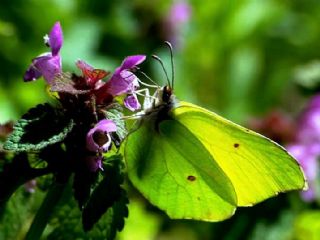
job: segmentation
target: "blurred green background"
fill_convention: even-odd
[[[310,94],[309,88],[318,84],[320,77],[320,2],[316,0],[301,1],[297,0],[245,0],[231,1],[193,0],[182,2],[188,6],[182,16],[174,15],[173,7],[182,1],[156,0],[120,0],[116,1],[54,0],[43,1],[35,0],[0,0],[0,123],[10,120],[16,120],[31,107],[39,103],[52,100],[47,94],[45,81],[41,80],[24,84],[22,77],[32,58],[48,50],[43,46],[43,36],[49,32],[54,22],[60,21],[64,32],[64,44],[61,51],[64,71],[76,71],[74,63],[78,58],[83,59],[97,68],[112,70],[119,65],[125,56],[136,54],[158,54],[163,60],[170,72],[170,55],[163,42],[168,39],[174,44],[175,66],[176,73],[175,92],[178,98],[192,102],[213,110],[234,121],[244,124],[251,118],[262,117],[276,108],[295,116],[301,110]],[[131,212],[124,232],[119,235],[120,239],[320,239],[320,211],[316,202],[306,203],[301,200],[298,193],[291,193],[271,199],[253,208],[241,209],[230,219],[221,223],[202,223],[190,221],[171,221],[146,203],[141,196],[132,190]],[[158,84],[165,84],[165,78],[159,65],[150,58],[142,67]],[[19,226],[31,223],[22,221]],[[18,198],[16,203],[9,203],[17,206]]]

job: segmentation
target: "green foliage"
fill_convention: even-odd
[[[5,150],[18,152],[27,151],[38,151],[48,146],[62,141],[66,137],[73,127],[73,123],[72,119],[65,119],[62,114],[48,104],[43,104],[29,110],[14,126],[13,132],[3,146]]]
[[[123,117],[123,113],[122,113],[120,108],[119,110],[116,106],[115,108],[109,109],[108,109],[106,113],[106,117],[116,123],[117,129],[116,133],[120,142],[125,138],[128,132],[126,128],[125,121],[121,118]]]
[[[93,226],[101,217],[104,213],[112,207],[112,211],[108,214],[110,218],[110,227],[111,231],[121,230],[124,224],[118,223],[117,218],[122,216],[126,218],[126,214],[121,213],[121,204],[127,205],[124,201],[126,198],[124,190],[120,186],[123,182],[123,178],[121,170],[121,156],[117,155],[109,158],[108,163],[104,165],[104,178],[93,191],[86,205],[84,206],[82,214],[82,221],[84,230],[87,231],[91,230]]]
[[[78,238],[91,239],[114,239],[117,231],[121,231],[124,226],[124,220],[128,215],[128,207],[127,209],[128,200],[125,192],[120,185],[122,185],[123,181],[122,171],[123,165],[121,161],[121,157],[118,155],[108,159],[107,163],[104,166],[103,178],[97,185],[92,192],[89,199],[81,211],[77,206],[71,194],[71,187],[66,193],[62,199],[60,205],[57,209],[57,212],[52,220],[50,225],[53,230],[48,234],[48,239],[74,239]],[[82,225],[81,222],[81,214],[82,216]]]
[[[183,44],[175,46],[176,73],[175,92],[181,98],[224,113],[223,115],[242,123],[255,115],[263,115],[268,111],[277,108],[294,114],[299,111],[305,100],[298,91],[292,79],[300,85],[306,87],[312,86],[318,82],[317,61],[320,57],[319,53],[320,31],[319,25],[320,15],[319,0],[303,1],[279,1],[275,0],[265,1],[246,0],[242,1],[202,1],[190,0],[192,12],[190,21],[182,28],[181,38]],[[0,41],[2,45],[0,52],[1,75],[0,80],[0,122],[17,118],[31,107],[40,102],[51,101],[44,90],[45,82],[41,80],[28,83],[22,81],[23,73],[33,57],[48,50],[41,43],[41,39],[56,20],[61,21],[65,35],[64,45],[62,51],[63,69],[77,71],[74,62],[79,56],[96,67],[110,70],[119,65],[124,56],[137,53],[158,54],[165,62],[169,63],[168,52],[163,50],[163,41],[168,40],[164,20],[173,1],[168,0],[152,2],[147,0],[98,1],[65,1],[61,0],[37,1],[11,1],[5,0],[0,2]],[[136,201],[146,206],[146,211],[160,218],[164,223],[155,234],[159,238],[172,238],[172,232],[193,232],[191,239],[228,239],[228,233],[233,233],[233,238],[246,239],[254,232],[255,236],[264,237],[269,228],[287,230],[287,225],[273,219],[274,215],[285,216],[278,219],[286,219],[283,209],[300,212],[304,209],[319,209],[319,202],[303,204],[298,196],[291,202],[270,201],[261,205],[268,214],[262,214],[254,208],[247,209],[242,218],[237,218],[238,214],[225,223],[206,224],[202,223],[169,221],[148,205],[139,195]],[[74,200],[60,220],[61,231],[50,239],[76,239],[72,233],[81,228],[80,213]],[[302,224],[298,223],[294,238],[303,239],[305,229],[311,232],[317,230],[317,219],[306,217],[313,220],[301,220]],[[18,229],[26,228],[31,220],[12,220],[3,222],[12,235],[6,235],[3,239],[15,239],[14,232]],[[22,200],[9,205],[11,210],[7,212],[7,218],[21,214],[26,201]],[[145,64],[143,71],[154,70],[150,77],[157,81],[161,75],[158,65]],[[93,230],[89,232],[92,239],[105,239],[101,234],[93,235]],[[63,223],[70,217],[77,225],[67,224],[63,229]],[[76,235],[81,239],[89,239],[88,234]],[[24,173],[11,170],[10,174],[16,175]],[[20,226],[12,228],[12,223],[18,222]],[[9,184],[10,180],[5,179],[3,185]],[[242,225],[246,225],[246,230],[240,231]],[[130,185],[128,189],[136,196]],[[123,236],[124,240],[132,236]],[[141,221],[136,217],[135,222]]]
[[[47,173],[46,169],[37,169],[31,168],[28,157],[27,153],[18,153],[13,157],[12,161],[4,164],[3,168],[0,173],[0,215],[3,211],[6,203],[17,188],[24,183]]]
[[[5,209],[1,214],[0,231],[0,239],[24,239],[25,234],[29,227],[36,211],[44,196],[44,192],[38,191],[33,194],[27,192],[24,187],[19,188],[8,202]]]
[[[308,239],[316,240],[320,239],[320,234],[319,236],[320,228],[320,213],[319,209],[314,209],[316,210],[307,210],[299,214],[296,218],[294,224],[294,236],[295,236],[297,240],[301,240]]]

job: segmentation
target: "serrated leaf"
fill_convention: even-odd
[[[73,184],[74,196],[77,201],[80,208],[81,210],[89,198],[90,196],[92,185],[97,181],[98,173],[99,172],[93,172],[88,169],[87,165],[83,164],[78,164],[78,165],[75,171],[74,181]]]
[[[122,118],[123,116],[122,111],[115,108],[111,109],[109,109],[106,114],[108,119],[112,120],[116,125],[117,126],[117,130],[116,133],[118,137],[120,142],[126,137],[127,133],[127,131],[124,120]]]
[[[84,232],[81,222],[81,212],[77,206],[76,200],[72,197],[72,190],[71,185],[68,191],[64,192],[68,195],[64,195],[60,204],[56,209],[54,216],[51,220],[50,225],[50,229],[53,229],[45,239],[52,240],[77,239],[88,239],[103,240],[107,239],[110,240],[114,238],[117,231],[121,231],[124,225],[124,220],[128,215],[128,207],[127,209],[128,200],[125,191],[121,190],[120,198],[100,219],[89,232]]]
[[[105,177],[103,179],[94,190],[87,204],[83,210],[82,219],[83,227],[85,231],[89,231],[93,226],[101,217],[106,211],[112,207],[116,202],[120,200],[122,191],[121,185],[123,181],[123,177],[121,173],[120,160],[121,158],[115,156],[113,161],[109,161],[109,164],[106,164],[104,168],[104,173]]]
[[[3,148],[6,150],[19,152],[26,151],[37,151],[50,145],[62,141],[68,134],[72,129],[74,125],[72,119],[67,119],[55,109],[48,104],[42,104],[44,105],[39,105],[34,108],[30,109],[28,113],[22,116],[22,117],[15,125],[12,133],[4,144]]]
[[[107,240],[111,240],[115,238],[117,232],[119,232],[123,229],[125,222],[125,218],[129,217],[128,216],[128,209],[127,204],[129,203],[128,199],[124,190],[122,189],[121,195],[120,199],[116,202],[114,204],[111,209],[109,209],[103,218],[103,222],[107,223],[106,224],[106,238]]]
[[[0,174],[0,213],[7,201],[20,185],[34,178],[47,174],[49,172],[45,169],[39,169],[31,168],[28,159],[28,155],[25,153],[20,153],[15,155],[11,162],[4,164],[3,169]]]

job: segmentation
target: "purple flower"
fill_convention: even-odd
[[[177,47],[181,45],[181,40],[182,42],[181,36],[183,28],[186,25],[190,18],[191,14],[191,6],[186,2],[188,1],[181,0],[174,3],[173,4],[170,9],[169,12],[164,21],[164,33],[166,34],[166,38],[169,39],[172,44]]]
[[[89,151],[96,152],[104,152],[108,151],[111,145],[111,137],[109,133],[111,132],[115,132],[117,129],[116,125],[113,121],[105,119],[98,122],[94,128],[90,129],[90,130],[87,135],[86,140],[86,146]]]
[[[124,103],[125,107],[129,109],[130,111],[134,111],[140,109],[141,107],[141,106],[137,98],[136,94],[131,94],[133,95],[129,95],[125,98]]]
[[[147,58],[143,55],[135,55],[125,58],[120,67],[117,68],[112,76],[108,82],[103,85],[96,91],[97,100],[100,104],[110,95],[114,97],[123,94],[130,94],[134,93],[139,86],[138,79],[136,75],[131,71],[133,70]]]
[[[82,72],[91,71],[95,68],[93,67],[84,61],[82,60],[77,60],[76,63],[76,65]]]
[[[137,87],[139,87],[138,78],[130,71],[132,70],[138,65],[142,63],[146,58],[146,56],[142,55],[133,55],[135,56],[130,56],[126,58],[125,58],[120,67],[117,68],[111,78],[106,84],[108,91],[111,95],[116,96],[136,90]]]
[[[37,79],[43,76],[46,81],[47,81],[49,85],[57,74],[61,73],[61,58],[59,53],[62,46],[63,40],[63,35],[60,23],[56,22],[50,32],[49,36],[45,36],[45,43],[51,48],[51,52],[44,53],[37,57],[32,60],[32,63],[27,70],[24,76],[24,81],[32,81]]]
[[[301,116],[297,127],[296,142],[292,143],[287,147],[289,152],[298,160],[302,167],[304,171],[309,184],[309,189],[305,192],[302,193],[303,199],[307,201],[312,201],[317,197],[316,188],[317,183],[319,176],[319,164],[318,160],[320,156],[320,94],[312,98],[306,107]]]
[[[102,170],[103,170],[102,162],[103,158],[102,156],[89,156],[87,157],[86,158],[86,163],[90,171],[95,172],[99,169]]]
[[[173,4],[170,10],[169,17],[170,24],[177,25],[177,26],[185,23],[188,22],[189,19],[191,14],[191,8],[189,4],[187,2],[183,1],[180,1]]]
[[[297,140],[301,142],[307,143],[312,142],[320,142],[320,95],[317,95],[311,99],[309,103],[302,114],[302,116],[300,119],[299,124],[299,128],[297,134]]]
[[[288,145],[287,148],[288,152],[294,156],[297,159],[304,171],[309,184],[309,189],[306,191],[302,192],[302,196],[304,200],[308,201],[312,201],[316,196],[315,189],[315,185],[317,178],[319,174],[319,167],[318,158],[320,155],[320,143],[312,143],[310,144],[296,144]]]

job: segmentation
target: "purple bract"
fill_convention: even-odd
[[[129,95],[125,98],[124,103],[125,107],[129,109],[131,111],[135,111],[141,108],[141,105],[138,100],[136,94],[131,94],[133,95]]]
[[[96,90],[97,102],[101,103],[104,102],[105,98],[110,95],[114,97],[123,94],[127,93],[128,94],[132,94],[139,86],[138,79],[136,75],[132,71],[147,58],[143,55],[136,55],[125,58],[120,67],[117,68],[112,76],[109,81]]]
[[[59,53],[63,43],[63,35],[60,23],[56,22],[51,30],[49,36],[45,36],[45,43],[51,48],[51,52],[44,53],[37,57],[33,59],[31,64],[25,73],[24,77],[24,81],[31,81],[39,79],[42,75],[49,85],[57,74],[61,73],[62,64],[61,63],[61,57]]]
[[[103,170],[102,163],[103,157],[101,156],[89,156],[87,157],[86,158],[86,163],[90,171],[95,172],[100,169],[101,170]]]

